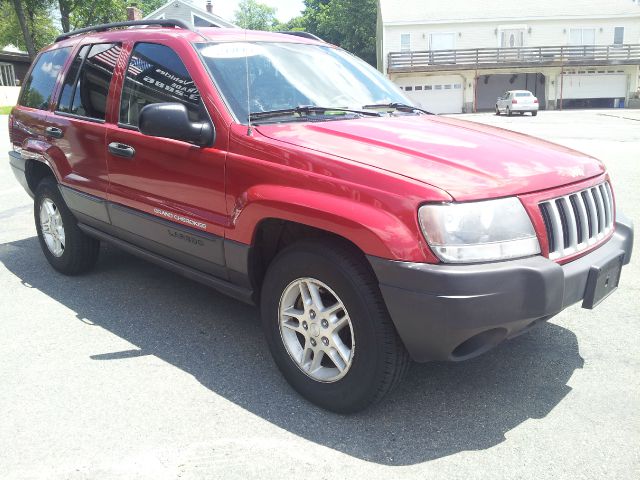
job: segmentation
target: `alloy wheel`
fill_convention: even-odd
[[[281,337],[288,354],[302,372],[314,380],[327,383],[337,381],[346,375],[352,365],[355,349],[355,342],[352,323],[344,304],[334,291],[321,281],[310,277],[293,280],[284,290],[279,303],[279,326]]]
[[[50,198],[46,198],[41,202],[39,214],[41,230],[44,239],[48,249],[56,257],[62,257],[65,247],[65,231],[61,215],[59,210],[55,203]]]

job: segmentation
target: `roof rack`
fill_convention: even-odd
[[[317,36],[311,33],[303,31],[279,31],[275,33],[277,33],[291,35],[323,42],[324,42],[324,40]]]
[[[74,36],[90,32],[101,32],[116,28],[119,28],[135,26],[149,26],[176,27],[192,31],[196,31],[184,21],[173,19],[159,19],[157,20],[144,20],[124,21],[98,25],[90,27],[86,27],[62,34],[55,38],[56,43]]]

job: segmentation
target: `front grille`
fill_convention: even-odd
[[[601,240],[612,230],[614,221],[614,206],[611,188],[608,182],[604,182],[598,185],[564,196],[544,201],[539,204],[542,216],[545,224],[549,248],[549,259],[556,259],[568,256],[584,250]]]

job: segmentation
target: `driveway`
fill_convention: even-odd
[[[88,275],[66,278],[54,272],[45,261],[35,236],[31,200],[14,180],[4,153],[0,174],[0,479],[90,479],[261,478],[353,479],[594,478],[636,479],[640,477],[640,358],[640,250],[622,275],[622,288],[592,312],[574,306],[538,328],[474,360],[456,364],[435,363],[415,365],[401,387],[383,403],[358,415],[344,416],[328,413],[304,401],[288,386],[272,363],[253,308],[105,245],[97,269]],[[497,117],[491,114],[456,116],[545,138],[602,158],[611,172],[619,208],[636,220],[640,219],[640,112],[625,110],[542,112],[536,117]],[[5,116],[0,118],[0,152],[9,150]]]

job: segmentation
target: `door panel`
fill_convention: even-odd
[[[192,120],[210,120],[189,72],[175,52],[167,46],[156,43],[139,43],[134,47],[125,75],[118,114],[119,125],[107,125],[106,140],[103,144],[109,168],[109,181],[108,200],[114,204],[110,207],[112,224],[127,234],[129,241],[203,271],[224,277],[224,263],[223,238],[227,220],[225,201],[225,180],[226,138],[219,138],[213,147],[203,148],[181,141],[143,135],[137,128],[139,112],[147,105],[160,102],[180,102],[186,106]],[[132,148],[127,156],[119,155],[116,149],[107,150],[109,144],[117,144],[121,152]]]
[[[56,154],[64,156],[70,168],[62,179],[63,183],[90,194],[103,197],[107,194],[108,176],[106,159],[103,147],[105,132],[105,124],[52,114],[47,117],[46,126],[58,128],[63,133],[61,138],[48,137],[49,142],[56,148]]]
[[[63,155],[70,169],[63,178],[63,182],[76,189],[103,198],[107,195],[108,173],[104,148],[105,132],[105,113],[107,109],[107,100],[114,68],[121,51],[120,44],[87,44],[81,48],[68,69],[62,88],[56,111],[47,117],[47,127],[55,129],[56,135],[49,135],[49,140],[58,155]]]
[[[108,158],[110,181],[108,196],[110,201],[137,209],[197,230],[223,236],[226,217],[224,206],[224,172],[225,152],[210,148],[202,148],[183,142],[167,139],[147,136],[139,132],[115,126],[107,126],[106,141],[103,146]],[[114,142],[132,147],[136,153],[130,158],[117,156],[107,151],[107,145]]]

